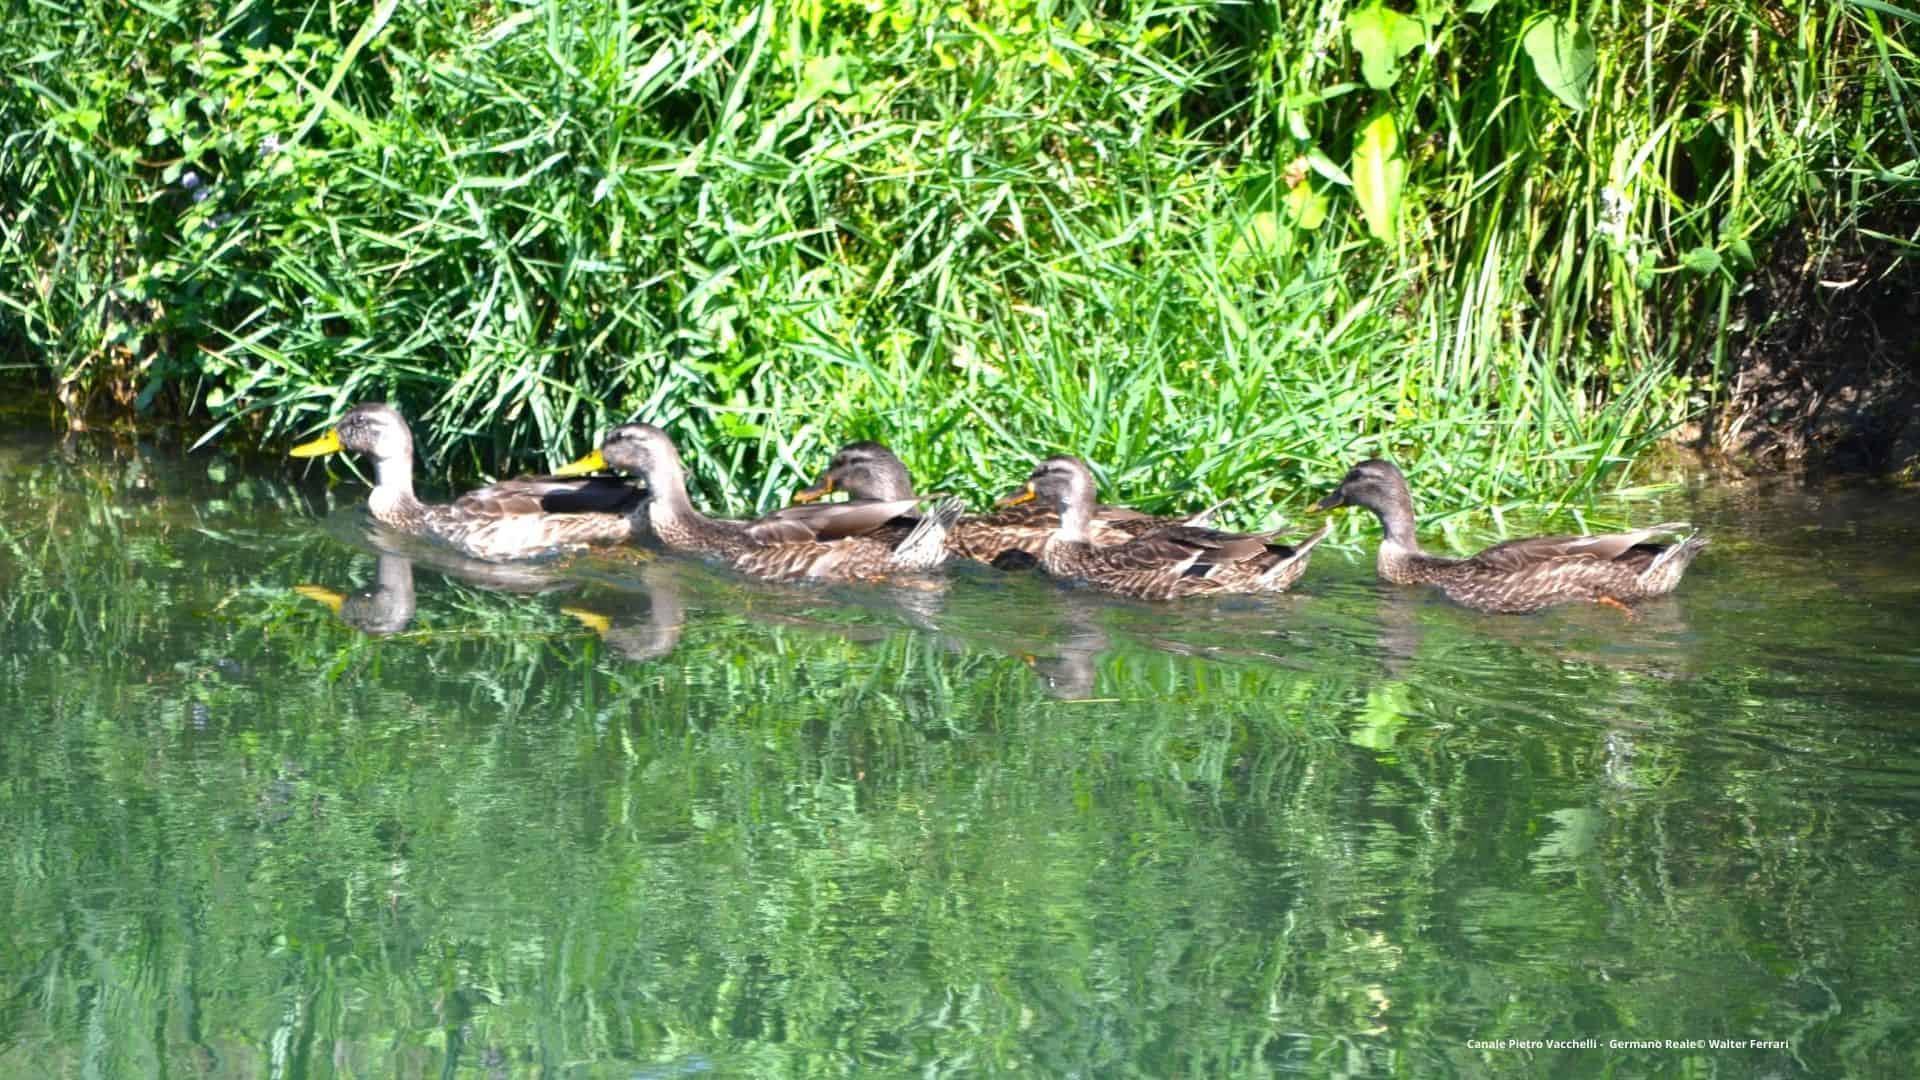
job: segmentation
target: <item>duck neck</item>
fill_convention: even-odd
[[[657,467],[645,478],[652,495],[646,503],[654,532],[666,545],[683,547],[698,544],[725,530],[723,526],[694,508],[687,493],[685,471],[676,463]]]
[[[1093,549],[1089,536],[1092,508],[1088,500],[1073,500],[1061,509],[1060,523],[1044,543],[1039,554],[1040,565],[1051,575],[1064,578],[1078,577]]]
[[[680,468],[663,466],[656,469],[644,478],[651,496],[648,501],[650,514],[657,524],[669,525],[694,522],[705,517],[692,507],[686,488],[684,472]]]
[[[391,595],[405,594],[411,596],[414,591],[413,563],[409,558],[383,554],[378,559],[376,573],[378,589],[384,593]]]
[[[1055,539],[1067,543],[1085,544],[1090,542],[1089,532],[1093,513],[1093,507],[1089,499],[1073,499],[1061,508],[1060,523],[1055,533]]]
[[[1414,514],[1410,500],[1397,500],[1387,505],[1370,507],[1382,523],[1385,534],[1377,553],[1377,574],[1384,580],[1403,584],[1415,582],[1419,568],[1431,559],[1422,550],[1417,539]]]
[[[425,509],[415,495],[412,473],[413,463],[410,455],[378,459],[375,463],[376,483],[369,497],[369,509],[375,520],[388,525],[403,526],[417,520]]]
[[[1396,500],[1385,505],[1371,507],[1383,525],[1386,539],[1414,552],[1420,551],[1416,536],[1415,515],[1410,500]]]

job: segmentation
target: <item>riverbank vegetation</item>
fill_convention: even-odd
[[[578,451],[605,425],[637,417],[665,423],[689,453],[703,496],[733,508],[776,501],[845,438],[885,437],[931,482],[966,491],[1019,477],[1039,452],[1064,447],[1108,465],[1108,483],[1150,510],[1229,496],[1290,501],[1368,452],[1410,460],[1433,507],[1576,498],[1628,475],[1617,467],[1723,392],[1750,273],[1784,232],[1828,246],[1864,243],[1858,221],[1896,219],[1914,190],[1913,15],[1896,3],[1636,0],[1575,10],[1519,0],[1266,6],[837,0],[766,6],[715,0],[279,4],[16,4],[0,20],[0,364],[53,388],[74,417],[142,411],[197,420],[218,440],[290,441],[359,399],[390,398],[410,412],[434,470],[458,478],[536,468]]]

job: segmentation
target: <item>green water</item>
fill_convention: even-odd
[[[486,585],[376,550],[350,511],[363,487],[322,496],[222,458],[0,436],[0,1076],[1110,1076],[1310,1075],[1912,1076],[1920,1072],[1920,641],[1920,497],[1894,492],[1693,486],[1614,510],[1641,520],[1692,518],[1714,539],[1677,594],[1630,623],[1600,607],[1492,618],[1372,582],[1370,540],[1321,550],[1294,596],[1158,608],[1063,593],[1032,577],[965,572],[944,593],[770,588],[674,560],[609,559]],[[1608,1049],[1609,1040],[1778,1040],[1789,1049]],[[1481,1049],[1500,1039],[1597,1039],[1595,1049]],[[387,587],[334,610],[293,586],[363,589]]]

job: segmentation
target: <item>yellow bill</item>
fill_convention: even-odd
[[[585,609],[563,605],[560,610],[575,619],[588,629],[593,631],[596,635],[604,637],[611,628],[611,621],[608,616]]]
[[[554,470],[551,475],[559,477],[579,476],[606,470],[607,466],[602,452],[597,449],[592,452],[566,465]]]
[[[293,587],[293,591],[301,596],[324,605],[337,615],[340,611],[346,598],[345,594],[315,584],[301,584]]]
[[[1037,493],[1033,484],[1029,481],[1021,492],[998,500],[998,505],[1016,505],[1031,501],[1037,497]]]
[[[309,442],[298,445],[289,451],[289,456],[303,458],[323,456],[335,453],[345,449],[336,428],[328,431],[322,436]]]
[[[809,503],[822,498],[835,490],[832,475],[827,475],[819,485],[799,490],[792,497],[792,501],[799,503]]]

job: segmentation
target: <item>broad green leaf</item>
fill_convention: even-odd
[[[1284,200],[1290,222],[1296,228],[1305,231],[1315,230],[1323,223],[1328,213],[1329,199],[1325,193],[1317,190],[1312,183],[1302,181],[1290,190]]]
[[[1723,264],[1721,257],[1712,247],[1701,245],[1687,252],[1681,258],[1682,265],[1693,272],[1705,275],[1714,273],[1720,270]]]
[[[1363,77],[1369,86],[1377,90],[1389,89],[1397,77],[1397,60],[1425,42],[1425,34],[1419,22],[1378,3],[1347,16],[1346,26],[1352,47],[1361,54]]]
[[[1389,244],[1397,243],[1397,222],[1407,167],[1401,152],[1397,126],[1391,114],[1381,109],[1363,128],[1354,149],[1351,171],[1355,194],[1372,235]]]
[[[1589,104],[1588,92],[1595,71],[1596,53],[1593,37],[1586,28],[1561,15],[1543,15],[1532,20],[1524,34],[1522,43],[1540,80],[1552,94],[1576,111],[1584,110]]]

